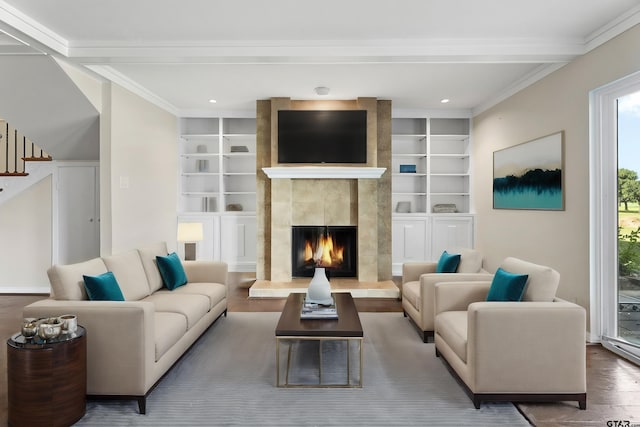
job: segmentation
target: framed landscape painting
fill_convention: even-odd
[[[493,209],[524,209],[547,210],[564,210],[563,173],[563,149],[564,131],[560,132],[494,152],[493,157]]]

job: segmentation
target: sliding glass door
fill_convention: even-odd
[[[590,331],[592,340],[600,340],[605,347],[635,362],[640,364],[640,72],[597,89],[590,94],[591,119],[590,164],[590,216],[591,290]]]
[[[617,203],[618,219],[618,249],[617,312],[617,338],[633,346],[640,345],[640,179],[640,91],[616,98],[617,151],[618,165],[617,171],[618,199]]]

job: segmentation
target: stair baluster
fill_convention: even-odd
[[[10,138],[11,135],[9,123],[5,122],[5,128],[0,131],[0,143],[4,143],[4,150],[0,152],[0,160],[4,153],[5,170],[0,172],[0,176],[27,176],[26,165],[26,161],[50,161],[53,159],[49,155],[31,141],[27,140],[26,136],[19,134],[17,129],[14,129],[13,136],[13,147],[9,147],[11,143]],[[13,170],[10,170],[10,156],[13,156]],[[27,145],[31,145],[30,155],[27,154]],[[22,143],[20,148],[19,139],[22,138]],[[35,155],[37,150],[40,152],[38,156]]]

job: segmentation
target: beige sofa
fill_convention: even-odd
[[[532,401],[536,402],[557,401],[578,401],[580,409],[586,409],[586,312],[582,307],[555,297],[560,275],[553,269],[513,258],[506,258],[500,266],[507,272],[529,275],[521,302],[485,302],[491,281],[458,282],[453,286],[449,283],[437,283],[435,289],[435,337],[436,355],[442,357],[464,386],[477,409],[483,401]]]
[[[159,243],[149,247],[69,265],[56,265],[47,270],[52,289],[50,298],[29,305],[22,310],[25,317],[46,317],[70,313],[77,314],[79,324],[87,329],[87,392],[88,396],[137,399],[140,413],[146,413],[146,398],[158,381],[216,319],[227,312],[227,265],[219,262],[188,261],[182,262],[188,279],[187,284],[171,291],[164,287],[156,262],[156,256],[167,256],[166,243]],[[83,275],[98,275],[109,271],[113,272],[126,301],[89,301],[83,284]]]
[[[456,273],[436,273],[437,262],[412,262],[403,264],[402,287],[401,297],[404,315],[410,318],[418,330],[423,342],[427,342],[434,336],[434,294],[435,284],[441,282],[455,282],[465,280],[491,280],[492,275],[482,268],[483,259],[482,255],[474,249],[458,249],[448,250],[449,253],[461,255],[460,262]]]

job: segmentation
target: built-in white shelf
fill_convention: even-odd
[[[181,166],[181,176],[179,210],[182,213],[207,214],[226,213],[228,208],[235,209],[240,205],[243,211],[229,211],[234,212],[256,213],[256,149],[255,118],[182,118],[181,123],[180,152]],[[242,147],[240,152],[236,147]]]

